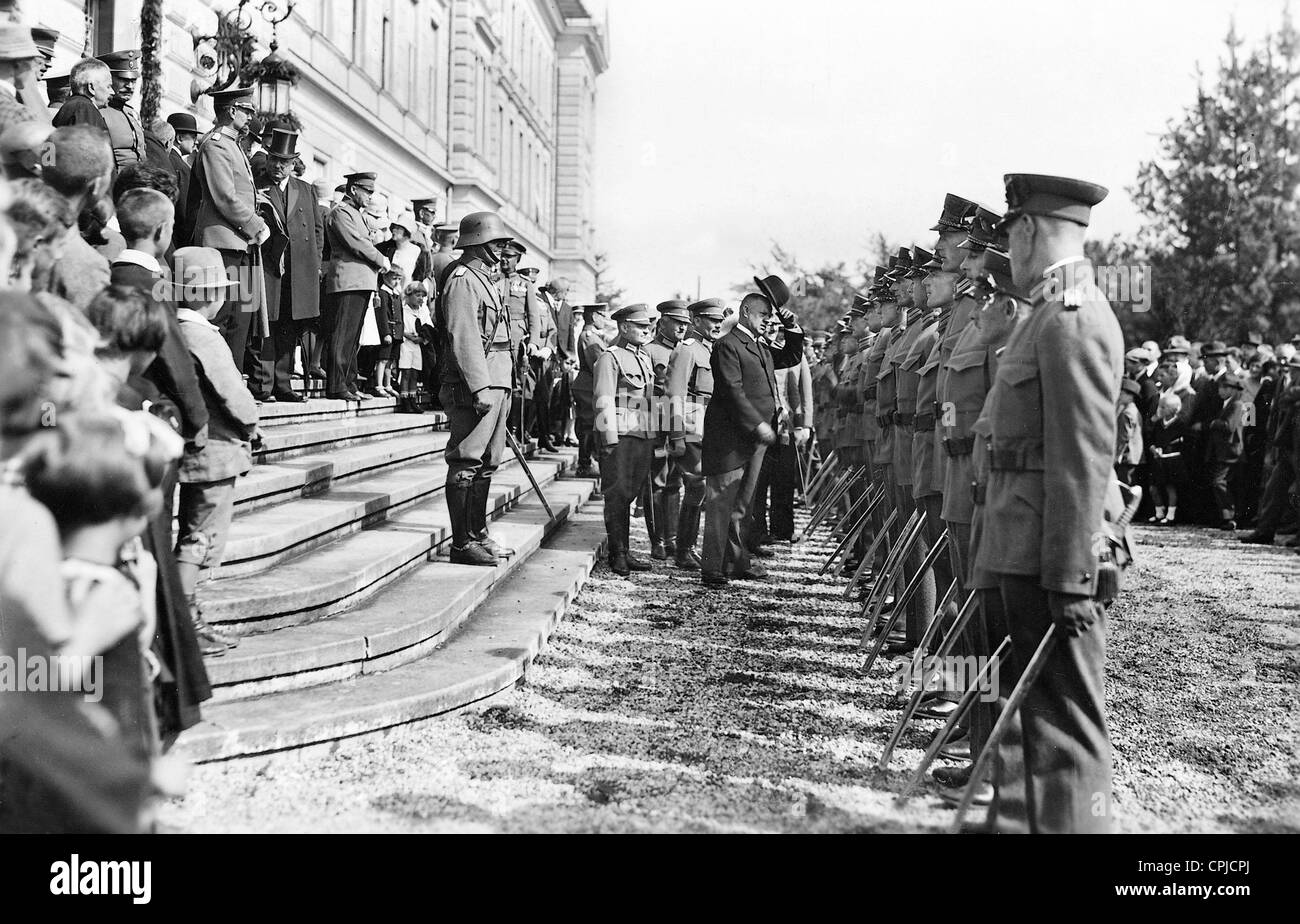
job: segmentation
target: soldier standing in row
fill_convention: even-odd
[[[123,50],[98,56],[109,68],[113,92],[101,114],[107,126],[114,154],[116,168],[119,172],[127,165],[139,162],[145,158],[145,134],[138,114],[131,104],[140,75],[140,50]]]
[[[596,415],[594,402],[595,368],[600,355],[609,346],[601,329],[605,326],[605,316],[608,306],[603,303],[581,305],[584,323],[578,339],[578,352],[579,370],[572,387],[575,405],[575,429],[579,444],[578,460],[575,475],[579,477],[592,477],[591,466]]]
[[[651,416],[654,386],[654,371],[644,345],[650,340],[652,323],[647,305],[638,303],[621,308],[612,315],[618,326],[618,340],[601,354],[596,364],[594,389],[595,431],[600,451],[600,469],[610,569],[616,574],[627,576],[633,571],[649,571],[652,565],[630,552],[631,503],[641,494],[650,474],[653,453],[652,442],[657,434]]]
[[[445,332],[440,400],[448,419],[450,437],[444,455],[448,467],[445,490],[452,531],[451,559],[453,563],[494,567],[498,558],[509,557],[514,551],[498,546],[487,533],[487,506],[492,476],[500,463],[505,449],[513,348],[508,313],[492,274],[511,236],[495,212],[475,212],[462,217],[456,246],[463,254],[448,270],[437,304],[437,326]]]
[[[681,498],[682,481],[679,468],[668,452],[667,441],[670,427],[661,409],[654,424],[663,429],[655,438],[651,485],[643,504],[648,502],[654,505],[647,522],[650,531],[651,557],[657,560],[667,560],[676,554],[676,537]],[[685,301],[673,299],[657,305],[658,315],[654,336],[644,349],[651,360],[655,378],[654,394],[657,409],[664,408],[666,375],[671,355],[690,327],[691,318]]]
[[[713,343],[721,336],[725,313],[722,299],[708,298],[690,305],[688,309],[693,321],[692,329],[674,349],[669,360],[665,381],[665,394],[671,416],[669,452],[685,486],[676,527],[675,565],[684,570],[700,570],[701,561],[695,549],[705,495],[705,479],[701,467],[701,454],[705,413],[714,388],[711,360]]]
[[[500,286],[503,301],[508,311],[511,341],[514,345],[514,390],[516,395],[511,402],[509,410],[509,425],[521,441],[526,437],[524,418],[527,402],[532,398],[535,386],[528,357],[534,345],[532,337],[538,327],[539,303],[533,288],[523,274],[518,271],[518,262],[528,250],[521,242],[512,239],[504,246],[502,253]]]

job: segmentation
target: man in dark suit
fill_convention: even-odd
[[[169,165],[176,179],[178,192],[176,203],[176,239],[188,240],[191,231],[192,219],[190,212],[188,194],[192,170],[190,159],[199,135],[197,123],[193,115],[185,112],[177,112],[168,116],[167,121],[174,131],[174,138],[168,149]]]
[[[770,276],[757,281],[762,294],[750,293],[741,302],[737,325],[714,345],[711,362],[715,390],[705,414],[701,469],[706,478],[705,527],[702,560],[702,581],[709,585],[726,585],[730,576],[760,580],[766,576],[763,568],[751,562],[744,538],[744,530],[767,446],[775,441],[778,407],[774,369],[797,365],[803,357],[803,333],[791,312],[783,308],[790,294],[780,277]],[[774,310],[785,332],[785,344],[774,351],[759,336]]]
[[[264,339],[258,367],[249,380],[254,394],[280,401],[301,402],[305,399],[293,391],[291,382],[295,347],[305,328],[315,324],[320,315],[318,282],[323,241],[323,220],[315,205],[314,189],[304,181],[292,175],[298,133],[276,128],[266,155],[266,184],[260,191],[265,203],[262,207],[273,230],[272,235],[261,247],[271,336]]]
[[[113,93],[110,67],[103,62],[93,58],[85,58],[74,65],[70,74],[71,94],[53,117],[52,123],[56,128],[69,125],[86,124],[108,132],[108,126],[102,112],[108,105]]]

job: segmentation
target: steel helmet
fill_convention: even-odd
[[[487,244],[493,241],[508,240],[513,238],[496,212],[482,211],[467,214],[460,220],[458,237],[454,247],[460,249],[470,246]]]

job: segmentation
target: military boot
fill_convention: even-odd
[[[699,524],[702,509],[699,505],[686,504],[681,506],[679,510],[676,542],[677,548],[674,559],[676,566],[685,570],[700,570],[701,561],[694,548],[697,540]]]
[[[452,540],[450,551],[450,558],[453,563],[480,566],[495,566],[498,559],[471,536],[469,525],[469,512],[471,483],[447,483],[444,492],[451,524]]]
[[[490,497],[491,478],[477,478],[471,483],[467,503],[467,525],[470,538],[491,554],[497,558],[509,558],[517,553],[514,549],[498,545],[490,536],[487,526],[487,507]]]
[[[675,557],[677,552],[677,540],[681,494],[677,491],[666,491],[661,494],[661,504],[658,510],[660,529],[665,550],[668,557]]]

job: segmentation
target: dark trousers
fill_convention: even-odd
[[[355,391],[358,374],[357,356],[360,336],[365,314],[369,309],[372,292],[367,290],[353,290],[330,294],[326,298],[330,308],[327,321],[328,354],[326,395],[331,398]]]
[[[1237,463],[1233,461],[1227,461],[1214,458],[1211,462],[1210,482],[1213,493],[1216,510],[1221,522],[1234,519],[1236,511],[1236,503],[1231,483]]]
[[[534,357],[529,360],[535,381],[533,396],[526,411],[526,425],[529,432],[540,439],[551,439],[551,402],[554,382],[549,359],[545,360],[539,357]]]
[[[1289,494],[1296,479],[1296,473],[1289,453],[1280,447],[1275,453],[1275,460],[1260,498],[1259,511],[1255,527],[1258,532],[1271,535],[1277,531],[1287,517],[1289,506]]]
[[[565,437],[572,403],[570,382],[566,373],[561,369],[553,381],[548,404],[549,418],[546,423],[544,432],[549,432],[556,443],[562,442]]]
[[[755,530],[759,535],[767,534],[777,539],[789,540],[793,538],[794,524],[794,496],[798,483],[798,464],[795,445],[779,442],[767,448],[755,498],[753,519]],[[865,490],[865,481],[858,492],[858,496]]]
[[[642,492],[649,478],[652,456],[651,440],[630,436],[623,436],[618,443],[605,449],[600,458],[601,489],[604,499],[604,519],[607,535],[608,552],[612,554],[629,551],[630,535],[631,505]]]
[[[213,324],[219,328],[230,349],[233,360],[242,372],[245,367],[245,355],[253,320],[256,314],[256,306],[252,303],[250,287],[247,281],[249,277],[250,255],[248,251],[242,251],[221,249],[220,253],[229,278],[241,280],[240,284],[229,289],[226,302],[213,319]]]
[[[750,555],[745,540],[745,530],[767,447],[758,443],[744,467],[716,475],[706,475],[705,526],[702,553],[702,567],[704,572],[739,575],[750,568]]]
[[[905,614],[906,642],[910,647],[919,644],[935,606],[935,593],[933,568],[925,572]],[[901,596],[906,586],[920,570],[921,563],[929,548],[925,530],[922,530],[910,553],[904,559],[898,574],[895,593]],[[912,486],[895,484],[896,502],[899,512],[900,531],[917,507],[917,503],[912,494]]]
[[[668,454],[666,441],[663,437],[653,440],[652,480],[652,502],[656,505],[653,512],[654,528],[650,537],[652,541],[656,540],[670,542],[675,539],[682,487],[682,479],[678,461]]]
[[[292,378],[294,363],[294,353],[299,339],[306,329],[307,322],[287,318],[282,314],[280,318],[270,323],[271,336],[262,339],[259,361],[256,367],[256,374],[250,376],[250,388],[256,395],[292,393]]]
[[[1025,801],[1026,828],[1030,833],[1108,833],[1112,811],[1111,754],[1105,712],[1104,685],[1105,638],[1106,630],[1104,608],[1095,603],[1098,613],[1093,627],[1077,638],[1058,637],[1058,643],[1020,709],[1023,755],[1026,778]],[[1052,621],[1046,592],[1039,584],[1037,576],[1000,575],[999,579],[1017,675],[1024,671]]]

